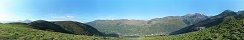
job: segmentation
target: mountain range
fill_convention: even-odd
[[[204,21],[203,21],[196,23],[193,25],[183,28],[180,30],[170,33],[172,35],[185,33],[195,31],[197,31],[211,26],[215,26],[220,24],[223,23],[232,21],[233,19],[237,19],[238,20],[243,18],[244,16],[244,11],[240,11],[236,12],[230,10],[226,10],[220,14],[209,18]]]
[[[157,36],[145,38],[147,40],[163,39],[166,40],[244,40],[244,29],[243,31],[244,27],[244,11],[239,11],[237,12],[229,10],[225,10],[225,11],[218,15],[214,16],[211,17],[203,21],[199,22],[187,27],[183,28],[182,29],[171,33],[171,36]]]
[[[187,14],[183,16],[170,16],[161,18],[157,18],[145,21],[146,20],[130,20],[126,19],[114,20],[96,20],[91,22],[85,23],[92,26],[102,32],[107,33],[115,33],[121,35],[167,35],[172,32],[176,31],[187,26],[191,25],[204,20],[208,18],[208,16],[198,13],[194,13],[196,14]]]

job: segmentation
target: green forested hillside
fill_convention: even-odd
[[[92,27],[89,25],[77,22],[71,21],[55,21],[54,24],[56,24],[60,26],[62,28],[63,28],[68,31],[75,34],[86,35],[94,36],[95,35],[104,35],[96,29]]]
[[[228,10],[225,11],[218,15],[210,18],[202,22],[200,22],[191,26],[188,27],[189,30],[182,30],[180,31],[184,31],[186,32],[182,32],[185,34],[181,34],[169,36],[163,36],[159,37],[161,36],[155,37],[147,37],[144,39],[158,39],[173,40],[244,40],[244,17],[243,12],[239,11],[241,12],[236,12]],[[187,32],[189,33],[186,33]]]
[[[195,31],[206,28],[207,27],[218,25],[224,22],[228,22],[233,19],[239,19],[244,17],[242,17],[243,15],[242,16],[243,13],[231,11],[232,10],[225,10],[224,12],[220,13],[220,14],[209,18],[205,20],[190,26],[183,28],[182,29],[171,33],[172,35],[177,34],[185,33],[188,32]]]
[[[244,29],[243,31],[244,27],[244,19],[242,19],[236,20],[234,19],[228,22],[226,22],[213,26],[209,26],[209,27],[198,31],[192,32],[187,33],[183,34],[168,36],[158,36],[150,37],[146,37],[143,39],[148,39],[152,40],[159,39],[163,40],[161,39],[168,40],[244,40]]]
[[[29,23],[25,25],[29,25],[30,29],[31,28],[42,30],[52,31],[59,32],[68,33],[72,33],[68,31],[67,31],[63,28],[58,25],[54,24],[54,23],[43,20],[36,20],[38,21],[34,21],[30,23]],[[16,24],[16,23],[15,22],[15,24]]]
[[[101,33],[96,29],[88,25],[77,22],[71,21],[58,21],[50,22],[42,20],[36,20],[38,21],[33,21],[33,22],[26,24],[30,26],[30,28],[38,29],[43,30],[52,31],[66,33],[72,34],[87,35],[91,36],[96,35],[102,35],[102,33]]]
[[[0,40],[96,40],[94,39],[99,40],[113,40],[111,39],[116,40],[119,38],[107,37],[91,36],[79,35],[69,34],[57,32],[47,31],[39,30],[30,28],[26,28],[28,27],[27,25],[19,24],[0,24]]]

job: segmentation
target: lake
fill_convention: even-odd
[[[122,36],[122,38],[139,38],[139,36]]]

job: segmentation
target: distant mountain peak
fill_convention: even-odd
[[[220,14],[227,13],[235,13],[235,11],[230,10],[226,10],[224,11]]]
[[[234,11],[230,10],[227,10],[223,11],[220,15],[224,16],[233,15],[238,14]]]
[[[197,13],[193,13],[195,14],[187,14],[183,16],[184,21],[187,25],[191,25],[200,21],[202,21],[208,18],[209,17],[203,14]]]
[[[231,10],[226,10],[222,12],[228,13],[226,12],[235,12]]]

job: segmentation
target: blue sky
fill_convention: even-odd
[[[97,20],[103,20],[122,19],[132,19],[147,20],[155,18],[161,18],[167,16],[180,16],[191,13],[199,13],[212,16],[220,13],[225,10],[233,10],[235,11],[244,10],[244,0],[0,0],[0,21],[8,21],[23,20],[27,19],[32,20],[40,20],[38,19],[44,20],[48,20],[52,21],[59,20],[70,20],[82,22],[87,22]]]

